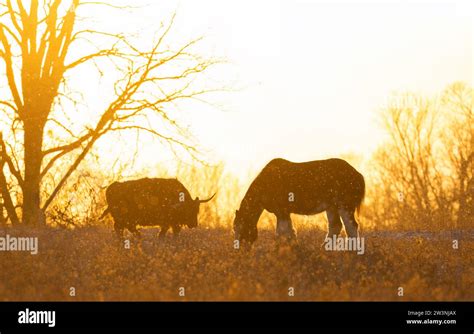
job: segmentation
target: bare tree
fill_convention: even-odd
[[[435,188],[430,175],[436,167],[433,157],[433,135],[435,115],[432,109],[433,107],[429,101],[410,94],[396,97],[395,102],[384,111],[383,118],[384,125],[389,135],[390,141],[378,154],[384,182],[391,187],[392,198],[396,200],[393,210],[403,212],[407,219],[426,222],[431,214],[435,211],[434,204],[429,192]]]
[[[193,54],[193,47],[200,39],[192,40],[171,51],[165,45],[175,17],[159,31],[150,48],[146,50],[134,46],[130,39],[122,34],[96,30],[91,26],[78,28],[79,10],[84,6],[113,5],[99,2],[84,2],[80,0],[31,0],[28,7],[22,0],[0,0],[0,56],[3,62],[9,93],[7,98],[0,102],[6,119],[11,119],[8,136],[2,144],[2,161],[0,179],[2,194],[9,219],[14,223],[19,221],[15,206],[21,206],[22,221],[30,225],[44,220],[44,212],[51,204],[71,176],[101,137],[112,131],[124,131],[132,129],[148,132],[168,143],[176,144],[191,152],[195,149],[183,139],[185,134],[176,122],[169,116],[169,106],[182,99],[196,99],[211,90],[194,88],[193,80],[217,62]],[[56,117],[62,100],[72,98],[67,85],[82,75],[78,69],[90,63],[96,65],[98,73],[104,72],[104,59],[111,63],[107,70],[112,69],[118,78],[114,85],[115,97],[104,110],[97,110],[98,117],[95,124],[74,132],[65,120],[72,111],[61,110],[66,117]],[[45,194],[42,190],[42,182],[60,160],[68,162],[61,164],[60,177],[52,189]],[[138,119],[145,119],[151,115],[160,118],[161,122],[176,130],[175,135],[169,135]],[[99,41],[96,50],[70,59],[73,50],[75,55],[81,52],[80,44],[82,40]],[[5,182],[10,176],[21,192],[21,202],[15,205],[9,183]],[[46,130],[62,132],[61,141],[52,146],[45,139]]]
[[[474,98],[473,89],[462,83],[456,83],[449,86],[442,95],[442,102],[448,115],[447,125],[442,133],[442,140],[444,144],[444,149],[443,153],[447,158],[449,162],[451,172],[449,176],[450,187],[452,188],[452,200],[458,204],[457,209],[456,222],[458,227],[464,227],[471,226],[474,221],[474,179],[473,175],[474,167],[474,114],[473,110]]]
[[[428,227],[447,228],[465,227],[468,220],[472,219],[473,177],[473,158],[474,154],[472,104],[472,89],[463,84],[458,83],[450,86],[444,91],[441,98],[425,98],[412,94],[408,94],[396,97],[391,105],[383,110],[382,117],[389,140],[381,146],[374,157],[376,172],[374,176],[375,193],[371,195],[380,198],[377,219],[385,219],[412,227]]]

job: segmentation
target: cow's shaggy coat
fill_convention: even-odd
[[[150,178],[122,182],[115,182],[108,187],[106,191],[106,196],[108,207],[104,213],[103,217],[109,213],[112,215],[115,223],[114,228],[120,236],[125,228],[134,233],[138,233],[137,226],[161,226],[160,237],[164,236],[171,227],[174,234],[178,235],[183,225],[194,229],[198,224],[198,216],[200,204],[210,201],[214,196],[206,200],[192,199],[191,195],[181,182],[176,179]]]

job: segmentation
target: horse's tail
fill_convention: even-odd
[[[357,216],[359,216],[363,202],[365,197],[366,191],[366,187],[364,178],[362,174],[360,174],[360,178],[359,185],[358,189],[359,191],[356,201],[356,212]]]
[[[106,209],[102,214],[99,219],[100,220],[101,220],[110,213],[110,211],[108,207]]]

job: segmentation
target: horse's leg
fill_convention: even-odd
[[[179,234],[181,230],[181,226],[179,225],[175,225],[172,227],[173,235],[175,238],[178,237]]]
[[[277,217],[277,224],[276,233],[278,237],[283,237],[287,239],[294,239],[296,236],[295,232],[293,228],[290,214],[278,214]]]
[[[164,238],[168,230],[169,230],[170,226],[162,226],[160,230],[159,237],[160,239]]]
[[[337,238],[338,237],[340,233],[342,228],[342,224],[337,208],[329,208],[326,212],[326,213],[328,220],[328,232],[326,238],[333,238],[334,234]]]
[[[358,236],[358,224],[355,219],[354,212],[355,214],[355,209],[352,209],[342,208],[338,210],[339,215],[341,216],[344,223],[345,228],[347,236],[348,237],[353,238],[357,238]]]

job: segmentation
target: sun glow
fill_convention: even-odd
[[[472,33],[471,18],[462,10],[463,2],[420,3],[404,2],[374,2],[274,1],[207,1],[168,3],[164,11],[162,4],[152,4],[140,21],[151,25],[177,8],[177,29],[179,33],[202,33],[205,37],[201,52],[227,58],[229,64],[212,73],[217,82],[232,83],[236,89],[232,92],[210,97],[210,101],[224,107],[215,108],[199,104],[192,106],[192,112],[186,112],[186,121],[201,144],[217,160],[222,160],[235,172],[241,172],[253,167],[259,167],[274,156],[281,156],[300,161],[338,155],[349,152],[366,155],[379,145],[383,137],[375,115],[389,94],[395,91],[412,90],[416,92],[431,93],[438,91],[447,83],[458,80],[472,82]],[[140,36],[145,40],[150,37],[145,33]],[[157,150],[150,144],[150,151]]]
[[[241,174],[258,167],[277,156],[295,160],[309,160],[350,153],[367,156],[380,144],[383,134],[376,119],[377,112],[391,92],[409,90],[425,93],[437,92],[448,83],[459,80],[472,83],[472,19],[466,11],[467,2],[448,1],[435,3],[402,1],[337,2],[329,1],[221,1],[211,0],[195,1],[184,0],[166,2],[136,1],[133,8],[125,10],[112,9],[106,6],[86,6],[80,14],[93,21],[97,29],[134,35],[134,42],[143,47],[149,47],[157,32],[176,10],[177,15],[169,43],[170,47],[193,37],[204,36],[204,40],[195,47],[201,55],[225,59],[227,63],[216,67],[203,83],[231,89],[203,97],[209,104],[197,102],[177,104],[173,113],[191,131],[204,154],[204,159],[213,162],[221,161],[234,173]],[[68,105],[76,112],[69,114],[78,128],[96,119],[98,110],[103,110],[113,95],[113,75],[104,72],[101,77],[93,66],[85,66],[72,86],[82,94],[86,105]],[[98,142],[98,151],[104,162],[118,158],[129,162],[137,148],[137,134],[132,131],[119,135],[111,134]],[[139,149],[133,169],[139,171],[159,164],[172,166],[176,156],[149,135],[141,135]],[[73,50],[72,58],[82,50]]]

